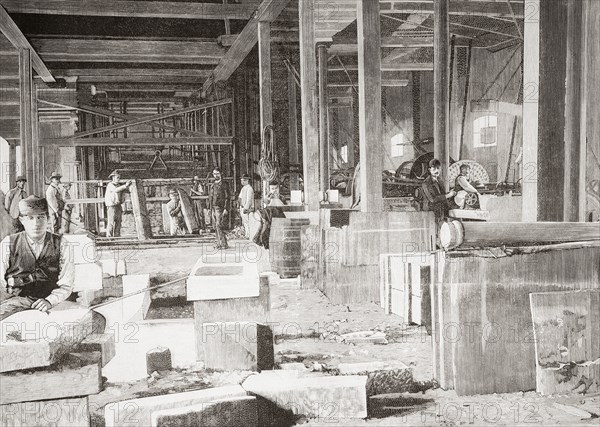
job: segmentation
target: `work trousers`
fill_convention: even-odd
[[[54,212],[50,214],[50,228],[53,233],[58,234],[60,233],[60,231],[62,223],[62,215],[63,211],[58,211],[60,212]]]
[[[114,206],[108,206],[107,209],[108,213],[108,217],[106,229],[106,237],[120,237],[122,217],[122,209],[121,205],[116,205]]]
[[[0,321],[15,313],[26,310],[30,309],[32,304],[36,301],[36,299],[29,297],[12,296],[7,299],[1,302],[0,303]]]
[[[62,233],[67,235],[70,231],[71,219],[71,210],[64,209],[62,219]]]
[[[222,228],[223,224],[224,211],[219,207],[213,207],[212,212],[213,225],[216,233],[217,245],[224,248],[228,246],[227,240],[224,232]]]
[[[245,238],[249,239],[250,237],[249,222],[250,217],[250,213],[244,213],[244,209],[240,208],[239,210],[242,223],[244,230],[244,234]]]

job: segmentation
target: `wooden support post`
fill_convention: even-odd
[[[28,194],[33,194],[35,190],[33,174],[32,131],[32,111],[31,102],[32,80],[31,54],[29,49],[19,49],[20,89],[20,144],[22,148],[22,173],[27,179],[27,186]]]
[[[288,119],[289,143],[289,165],[297,165],[299,160],[298,157],[298,147],[297,124],[297,106],[296,102],[297,98],[296,83],[293,73],[288,70],[288,110],[289,114]],[[299,190],[299,175],[295,172],[290,172],[290,190]]]
[[[582,51],[581,47],[582,35],[582,13],[583,3],[579,1],[567,3],[568,14],[567,33],[566,89],[565,96],[565,127],[564,131],[565,151],[564,163],[565,167],[564,180],[564,221],[580,221],[579,202],[579,197],[585,197],[585,193],[580,194],[580,168],[586,168],[585,162],[581,163],[580,151],[586,147],[581,145],[581,120],[582,106],[581,101],[582,89],[581,85],[582,77]]]
[[[359,0],[357,7],[358,60],[359,106],[360,176],[361,212],[379,212],[383,211],[382,186],[382,166],[383,149],[381,145],[382,137],[381,66],[380,47],[380,9],[379,2],[370,0]]]
[[[33,187],[36,194],[43,194],[44,179],[43,170],[43,165],[41,153],[41,148],[39,142],[39,127],[37,101],[37,89],[35,85],[32,85],[31,96],[31,113],[32,135],[32,151],[33,183]],[[63,173],[66,171],[60,171]]]
[[[258,22],[258,42],[259,64],[260,112],[260,134],[262,137],[265,127],[273,125],[272,110],[271,83],[271,63],[270,22]],[[266,196],[268,189],[268,182],[262,182],[262,191],[263,197]],[[264,139],[261,144],[268,143]]]
[[[319,162],[320,168],[320,189],[323,193],[323,200],[326,200],[329,187],[329,142],[328,133],[329,129],[328,120],[328,101],[327,78],[328,68],[327,64],[328,58],[327,46],[323,44],[319,44],[318,49],[318,72],[319,94],[319,136],[320,146],[319,150],[320,156]]]
[[[318,150],[318,142],[317,95],[316,59],[315,44],[315,0],[303,0],[298,2],[299,14],[300,58],[300,70],[302,118],[303,158],[304,180],[304,200],[308,210],[315,211],[319,209],[319,169],[314,166],[318,164],[319,157]]]
[[[524,70],[523,85],[525,95],[523,102],[523,139],[522,143],[523,151],[521,166],[522,188],[522,222],[536,222],[538,207],[537,203],[538,195],[537,183],[538,169],[538,143],[539,127],[538,123],[539,101],[539,76],[540,42],[539,30],[540,26],[540,0],[525,0],[525,10],[533,11],[524,19],[524,35],[523,66]]]
[[[441,173],[444,179],[446,187],[444,191],[448,191],[449,143],[448,135],[449,125],[449,66],[448,61],[449,39],[448,10],[449,0],[434,0],[434,155],[441,163]]]
[[[9,149],[8,166],[8,175],[9,185],[12,189],[15,185],[17,167],[16,162],[16,150],[17,142],[8,142]]]

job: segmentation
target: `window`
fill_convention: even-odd
[[[401,134],[397,134],[391,138],[391,156],[394,157],[399,157],[403,156],[403,135]]]
[[[342,146],[340,150],[340,157],[341,157],[343,162],[346,163],[348,163],[348,146],[347,144],[343,146]]]
[[[497,146],[497,117],[494,115],[489,115],[475,119],[473,125],[473,139],[475,148]]]

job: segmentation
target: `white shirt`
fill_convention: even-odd
[[[243,209],[251,210],[254,204],[254,190],[250,184],[245,184],[242,188],[239,195],[240,203],[240,208]]]
[[[123,185],[119,186],[112,182],[108,182],[105,195],[105,205],[108,207],[121,205],[123,202],[123,197],[122,192],[127,189],[127,185]]]
[[[49,296],[45,298],[53,307],[67,299],[72,292],[74,281],[75,268],[72,250],[65,238],[61,238],[60,248],[59,275],[57,283],[59,287],[53,290]],[[0,243],[0,284],[6,291],[7,283],[5,276],[6,272],[9,266],[10,254],[10,236],[6,236]],[[27,240],[36,258],[38,258],[43,248],[45,237],[37,241],[33,241],[26,233]]]
[[[61,190],[58,186],[54,184],[50,184],[46,191],[46,198],[51,214],[55,213],[59,213],[63,210],[64,206],[64,202],[62,196]]]

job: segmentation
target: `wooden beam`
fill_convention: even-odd
[[[208,69],[171,68],[167,69],[159,68],[79,68],[67,69],[53,68],[52,71],[56,76],[65,77],[79,77],[78,82],[82,81],[84,77],[92,77],[96,78],[111,77],[166,77],[182,77],[198,79],[205,78],[209,76],[212,70]]]
[[[231,98],[205,103],[167,112],[135,119],[104,127],[76,133],[72,138],[80,138],[114,130],[118,130],[123,128],[160,120],[182,114],[203,109],[224,105],[228,104],[232,102]]]
[[[317,104],[317,70],[315,46],[315,0],[303,0],[299,2],[300,48],[300,77],[301,85],[302,129],[304,181],[304,201],[309,211],[317,211],[320,205],[319,196],[319,170],[316,166],[319,160],[319,150]]]
[[[276,19],[287,5],[290,0],[263,0],[258,8],[242,31],[225,56],[220,60],[211,77],[205,83],[202,89],[202,95],[206,94],[210,86],[215,82],[227,80],[239,66],[258,41],[258,22],[262,21],[267,22],[271,22]]]
[[[108,40],[78,39],[32,38],[31,43],[45,61],[72,62],[127,62],[150,63],[175,63],[216,64],[225,54],[225,50],[215,42],[196,42],[148,40]]]
[[[357,32],[359,43],[358,55],[359,73],[358,85],[359,89],[359,133],[360,155],[360,207],[362,212],[383,212],[383,201],[381,177],[383,172],[382,119],[381,76],[380,28],[379,3],[368,0],[357,0]]]
[[[532,15],[525,19],[524,30],[523,67],[524,71],[523,82],[524,95],[523,106],[523,129],[522,142],[523,152],[521,164],[522,190],[522,221],[527,222],[536,222],[538,215],[538,165],[539,111],[540,35],[540,0],[525,0],[525,8],[532,11]]]
[[[297,119],[297,99],[296,82],[294,74],[290,70],[287,74],[288,78],[288,121],[289,143],[289,165],[297,165],[299,161],[298,150]],[[299,175],[295,172],[290,172],[290,190],[300,190],[299,181]]]
[[[507,114],[520,117],[522,116],[523,108],[523,104],[518,104],[500,101],[492,100],[472,100],[471,103],[471,112],[491,112]]]
[[[33,67],[40,77],[46,82],[53,82],[55,81],[52,75],[42,60],[26,38],[4,8],[5,7],[0,6],[0,30],[16,49],[28,49],[31,53],[31,60]]]
[[[408,79],[385,79],[381,78],[381,87],[404,87],[408,86]],[[354,87],[353,83],[347,81],[342,82],[328,82],[328,87]]]
[[[263,145],[268,143],[264,134],[265,130],[267,126],[273,126],[273,113],[271,87],[271,55],[270,32],[270,22],[258,22],[258,44],[259,66],[259,88],[260,94],[259,98],[260,116],[260,123],[261,141]],[[262,193],[263,197],[267,195],[268,189],[268,182],[262,181]],[[276,142],[272,141],[273,145]]]
[[[293,32],[275,34],[273,28],[271,30],[271,43],[274,44],[299,43],[299,37],[297,31]],[[218,37],[218,42],[221,46],[226,47],[231,47],[239,37],[239,34],[232,34],[230,35],[222,35]]]
[[[510,20],[513,16],[505,1],[497,1],[493,0],[487,1],[473,1],[455,0],[449,2],[448,11],[449,15],[474,16],[502,17]],[[393,2],[381,0],[381,14],[417,14],[434,13],[434,4],[435,0],[428,0]],[[524,15],[524,10],[523,3],[516,2],[512,2],[511,5],[516,18],[522,19]]]
[[[381,63],[381,72],[407,71],[433,71],[433,63],[413,63],[385,64]],[[331,65],[328,69],[329,72],[352,71],[358,71],[358,65],[346,65],[343,67],[340,65]]]
[[[33,85],[31,61],[31,53],[29,49],[19,49],[20,87],[20,144],[22,148],[22,165],[21,174],[27,178],[27,188],[29,194],[33,194],[35,189],[34,173],[33,152],[32,117],[32,111],[31,107],[32,97],[31,93]]]
[[[151,83],[152,82],[144,83],[139,82],[127,83],[121,83],[97,82],[95,85],[98,91],[124,91],[147,92],[164,92],[187,91],[192,91],[199,85],[196,83]]]
[[[47,138],[40,141],[40,145],[47,146],[76,147],[94,147],[98,146],[115,147],[150,147],[173,146],[217,145],[229,146],[232,145],[232,137],[218,137],[208,136],[206,137],[190,137],[168,138],[75,138],[71,137],[67,138]]]
[[[328,54],[326,45],[319,43],[318,50],[318,59],[319,109],[319,151],[320,189],[323,193],[323,199],[326,200],[327,192],[329,188],[329,137],[328,110],[327,106],[328,100],[328,92],[327,87],[328,83],[327,58]]]
[[[244,20],[250,19],[258,3],[254,1],[246,1],[242,4],[222,4],[195,2],[140,1],[112,0],[108,1],[100,0],[87,0],[83,2],[79,0],[1,0],[2,4],[9,13],[57,15],[99,16],[116,17],[189,19],[204,20],[221,20],[225,19]]]
[[[181,76],[173,75],[169,76],[165,75],[138,75],[130,73],[123,73],[122,75],[104,76],[83,76],[78,78],[77,83],[97,83],[101,84],[110,83],[151,83],[180,84],[187,83],[188,85],[193,84],[197,85],[204,82],[205,79],[210,75],[210,71],[206,69],[203,76]],[[55,75],[60,76],[60,74]]]
[[[15,182],[17,174],[16,173],[17,168],[16,165],[17,161],[16,154],[16,147],[18,143],[14,141],[7,141],[9,147],[8,168],[8,175],[9,185],[11,188],[16,184]]]
[[[449,145],[448,133],[449,129],[449,64],[448,60],[449,42],[448,9],[449,0],[435,0],[434,29],[434,155],[441,163],[441,174],[445,182],[445,191],[448,191]]]

